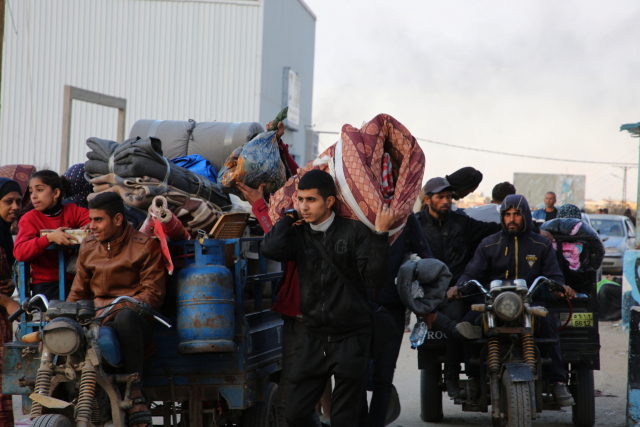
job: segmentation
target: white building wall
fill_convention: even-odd
[[[64,84],[127,99],[125,135],[137,119],[151,119],[211,121],[256,121],[260,119],[260,89],[263,12],[263,0],[202,0],[196,1],[124,0],[13,0],[5,14],[5,32],[0,121],[0,165],[18,163],[58,169],[60,162]],[[116,140],[117,110],[74,101],[69,165],[85,161],[85,140],[92,136]]]

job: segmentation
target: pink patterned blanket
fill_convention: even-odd
[[[395,190],[390,205],[396,212],[399,218],[390,231],[390,242],[394,241],[404,226],[420,190],[425,166],[424,154],[416,140],[402,124],[388,114],[380,114],[359,129],[347,124],[343,126],[340,140],[327,149],[314,160],[298,170],[298,174],[288,180],[284,186],[270,197],[269,216],[274,223],[282,217],[284,211],[297,205],[297,183],[299,178],[311,169],[319,169],[329,172],[335,179],[338,195],[336,206],[336,214],[342,217],[360,220],[373,230],[378,207],[385,199],[380,186],[383,169],[383,155],[389,153],[394,169],[398,171],[395,180]]]

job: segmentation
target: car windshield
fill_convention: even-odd
[[[624,236],[623,229],[623,225],[622,221],[617,220],[601,219],[596,219],[592,218],[591,221],[592,228],[599,231],[600,234],[612,237],[620,237]]]

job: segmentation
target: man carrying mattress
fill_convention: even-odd
[[[393,209],[379,207],[373,234],[362,222],[337,217],[331,209],[336,201],[336,188],[332,177],[322,170],[310,170],[301,177],[298,184],[298,210],[288,210],[282,219],[276,223],[266,236],[262,245],[262,252],[265,257],[281,262],[296,261],[299,276],[300,308],[307,331],[299,347],[302,351],[293,368],[291,375],[292,388],[289,399],[286,416],[288,425],[299,427],[314,426],[313,413],[329,378],[334,375],[335,385],[332,400],[331,422],[334,427],[358,425],[362,399],[365,389],[367,367],[369,363],[372,327],[366,285],[376,288],[384,286],[388,273],[389,244],[387,231],[397,220]]]

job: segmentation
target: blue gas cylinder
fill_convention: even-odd
[[[185,267],[180,270],[177,276],[178,289],[177,294],[177,330],[180,341],[178,348],[179,354],[188,354],[230,352],[235,351],[235,345],[233,339],[235,334],[234,297],[234,283],[232,274],[225,266],[225,246],[223,241],[213,240],[204,240],[203,245],[196,239],[193,243],[195,255],[193,262],[189,261],[185,262]]]

